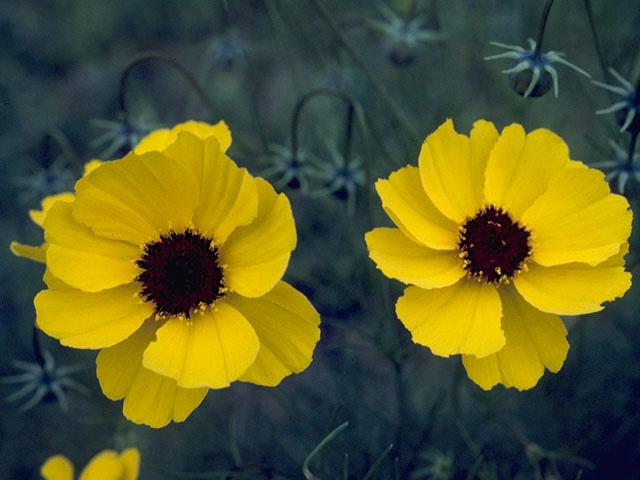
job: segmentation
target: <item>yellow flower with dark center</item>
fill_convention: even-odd
[[[396,303],[396,312],[416,343],[429,347],[434,354],[446,357],[460,353],[469,377],[486,390],[499,383],[519,389],[533,388],[546,369],[556,372],[561,368],[568,350],[565,327],[558,315],[579,315],[602,310],[602,303],[622,296],[631,284],[631,275],[623,269],[632,216],[626,198],[611,193],[602,173],[570,159],[567,146],[555,133],[542,128],[526,134],[521,126],[513,123],[499,134],[492,123],[482,120],[475,123],[469,137],[456,132],[450,119],[424,140],[417,168],[408,166],[375,183],[383,207],[397,228],[377,228],[365,234],[370,256],[385,275],[410,285]]]
[[[274,387],[286,376],[306,369],[319,337],[319,315],[303,294],[281,280],[297,240],[290,204],[285,194],[277,194],[265,180],[253,177],[244,169],[239,168],[225,153],[231,142],[230,132],[223,121],[214,126],[189,121],[170,130],[154,131],[127,157],[100,165],[77,182],[74,197],[50,205],[44,219],[47,288],[35,297],[38,327],[68,347],[102,350],[97,357],[97,373],[104,395],[115,400],[124,398],[123,412],[130,420],[159,428],[172,421],[182,421],[199,405],[210,388],[224,388],[236,380]]]
[[[119,455],[115,451],[109,450],[105,450],[95,455],[82,471],[78,480],[137,480],[139,472],[140,456],[138,448],[130,448],[125,450]],[[42,477],[46,480],[74,480],[74,469],[73,465],[68,458],[62,455],[56,455],[49,458],[42,466],[40,470]]]

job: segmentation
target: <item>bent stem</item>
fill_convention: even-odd
[[[34,352],[38,365],[44,369],[45,363],[43,352],[41,345],[39,336],[38,327],[34,325],[32,332],[32,344]]]
[[[119,102],[120,110],[125,114],[125,122],[128,122],[128,111],[125,96],[125,89],[127,80],[132,70],[138,65],[152,60],[161,62],[168,65],[180,73],[197,94],[209,112],[212,119],[217,118],[217,111],[209,97],[191,72],[174,58],[160,52],[149,51],[151,52],[144,52],[133,57],[126,66],[121,75],[119,86]]]
[[[309,454],[305,459],[303,463],[302,470],[304,475],[307,480],[315,480],[319,479],[309,470],[309,463],[318,453],[321,450],[349,425],[348,420],[332,431],[325,437],[322,440]]]
[[[536,42],[536,46],[534,52],[534,56],[539,56],[542,51],[542,43],[546,25],[549,13],[554,1],[555,0],[547,0],[544,7],[540,20],[537,36]]]

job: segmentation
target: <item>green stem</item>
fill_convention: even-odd
[[[402,126],[410,135],[416,143],[421,141],[420,136],[406,116],[397,105],[381,84],[371,72],[364,61],[349,43],[345,36],[339,29],[337,25],[331,17],[329,13],[319,0],[311,0],[313,5],[320,15],[323,20],[329,27],[338,42],[355,63],[359,66],[391,113]]]
[[[596,51],[599,61],[600,67],[602,71],[603,77],[605,81],[609,78],[609,74],[606,61],[602,50],[601,43],[598,36],[591,4],[591,0],[584,0],[585,7],[589,21],[590,27],[592,34],[595,46]]]
[[[309,469],[309,464],[313,457],[349,425],[348,421],[342,424],[329,433],[309,454],[305,459],[303,463],[302,470],[304,475],[307,480],[317,479],[317,477],[312,474]]]
[[[629,147],[627,163],[631,166],[633,162],[634,155],[638,136],[640,132],[640,130],[636,129],[632,132]],[[635,114],[638,115],[638,113]]]
[[[363,155],[365,166],[365,191],[367,210],[367,215],[370,226],[374,226],[373,207],[373,202],[370,189],[372,173],[371,169],[372,165],[367,133],[366,135],[367,123],[363,109],[358,101],[350,95],[344,92],[327,88],[320,88],[307,93],[296,104],[292,118],[291,131],[291,153],[293,158],[297,159],[299,144],[299,133],[300,116],[305,105],[313,98],[319,96],[332,96],[341,99],[349,104],[353,109],[359,129],[363,150]]]
[[[125,122],[128,118],[128,112],[125,93],[126,82],[131,72],[137,65],[153,60],[164,63],[170,66],[180,73],[183,77],[195,91],[207,109],[212,119],[218,118],[217,111],[209,97],[191,72],[174,58],[167,55],[161,52],[144,52],[133,57],[125,67],[121,75],[119,87],[119,103],[120,109],[125,115]]]
[[[39,337],[38,327],[34,325],[32,333],[32,343],[37,363],[44,368],[45,362]]]
[[[534,52],[534,56],[540,55],[542,51],[542,46],[543,38],[548,17],[551,8],[554,0],[547,0],[544,7],[540,20],[536,42],[536,46]]]

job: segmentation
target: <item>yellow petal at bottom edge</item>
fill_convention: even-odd
[[[545,368],[553,372],[559,371],[566,357],[569,347],[566,337],[567,331],[562,321],[557,315],[541,312],[526,302],[515,290],[512,286],[503,286],[500,290],[503,309],[502,325],[506,340],[505,346],[496,353],[483,358],[478,358],[472,355],[462,355],[462,361],[470,378],[482,388],[488,390],[499,383],[507,387],[514,387],[520,390],[532,388],[544,373]]]
[[[143,352],[154,337],[159,324],[149,319],[140,329],[124,341],[112,347],[103,349],[97,357],[97,374],[103,393],[112,400],[124,399],[123,412],[126,418],[138,424],[144,424],[154,428],[165,427],[170,421],[183,422],[203,400],[208,390],[207,388],[186,389],[178,386],[175,380],[157,374],[146,369],[142,365]]]
[[[68,458],[62,455],[56,455],[47,459],[47,461],[40,467],[40,473],[45,480],[73,480],[74,468]]]
[[[125,471],[124,466],[116,452],[111,450],[104,450],[93,457],[87,465],[82,471],[78,480],[120,480],[124,477]]]
[[[260,298],[247,298],[233,294],[226,300],[249,321],[257,333],[260,343],[260,350],[255,361],[240,378],[240,380],[267,386],[276,386],[285,376],[303,371],[311,362],[314,349],[320,337],[319,323],[321,317],[305,296],[293,287],[284,282],[280,282],[270,291]]]
[[[502,314],[501,303],[497,290],[493,285],[463,279],[454,285],[438,289],[425,290],[417,287],[408,287],[396,303],[396,311],[399,318],[412,335],[413,342],[429,347],[434,354],[445,357],[460,353],[472,354],[481,357],[489,355],[503,347],[505,340],[500,324]]]
[[[244,316],[222,300],[201,314],[195,314],[191,320],[176,317],[170,318],[156,333],[156,340],[151,342],[144,352],[143,359],[144,367],[159,374],[176,380],[179,386],[187,388],[207,387],[214,388],[223,388],[239,378],[256,359],[260,346],[256,332]]]

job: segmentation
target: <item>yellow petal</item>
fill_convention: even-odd
[[[46,241],[50,244],[47,251],[47,266],[52,274],[69,285],[90,292],[94,292],[133,282],[140,271],[135,262],[141,252],[140,248],[129,243],[97,236],[86,227],[76,222],[72,215],[72,203],[58,202],[48,213],[44,224]]]
[[[87,175],[97,168],[105,163],[104,161],[97,159],[93,159],[86,163],[85,163],[83,171],[83,176]]]
[[[61,344],[76,348],[98,349],[113,345],[125,339],[140,327],[146,318],[154,313],[153,305],[145,302],[138,296],[139,284],[130,284],[94,293],[83,292],[78,290],[43,290],[34,299],[39,327],[47,334],[60,340]]]
[[[207,387],[214,388],[223,388],[239,378],[255,360],[260,346],[256,332],[248,321],[236,310],[223,301],[218,301],[213,310],[207,310],[201,315],[196,314],[190,321],[174,317],[169,319],[156,333],[156,340],[151,343],[144,352],[143,361],[144,367],[161,375],[175,379],[179,386],[187,388]]]
[[[544,129],[538,129],[526,135],[522,127],[516,123],[504,129],[491,152],[487,166],[485,190],[485,198],[486,202],[500,207],[509,212],[515,220],[519,220],[522,214],[546,189],[551,178],[569,164],[569,151],[563,140],[551,131]]]
[[[219,143],[223,152],[227,150],[231,144],[231,133],[228,127],[224,121],[220,121],[214,125],[211,125],[203,122],[190,121],[176,125],[171,129],[159,129],[152,132],[141,140],[134,150],[137,155],[151,151],[163,151],[173,143],[177,139],[179,132],[189,132],[201,139],[205,139],[209,137],[215,137]]]
[[[462,355],[463,363],[470,378],[486,391],[499,383],[522,390],[533,388],[543,374],[545,368],[553,372],[559,371],[566,357],[569,347],[566,337],[567,331],[562,321],[557,315],[541,312],[526,302],[512,287],[504,286],[499,289],[503,308],[502,325],[506,340],[505,346],[496,353],[483,358],[478,358],[472,355]]]
[[[75,194],[68,192],[62,192],[64,193],[55,194],[44,198],[41,202],[41,210],[30,210],[29,215],[33,222],[42,227],[44,222],[45,217],[47,213],[56,202],[72,202],[75,198]]]
[[[468,137],[456,132],[452,120],[448,119],[434,132],[428,136],[422,146],[419,158],[419,166],[422,183],[431,201],[444,215],[460,224],[468,217],[473,215],[482,205],[485,167],[489,153],[498,135],[492,123],[484,121],[476,122],[472,131],[472,140],[471,145]]]
[[[106,163],[78,181],[76,185],[77,198],[73,208],[73,215],[76,220],[89,227],[97,235],[130,242],[136,245],[142,245],[158,238],[160,234],[172,229],[179,232],[191,226],[194,211],[198,200],[197,187],[190,173],[177,162],[158,153],[149,153],[142,156],[131,154],[123,159]]]
[[[125,472],[124,467],[116,452],[111,450],[104,450],[95,456],[83,470],[80,475],[79,480],[120,480],[123,476]]]
[[[436,250],[417,244],[410,240],[398,229],[386,228],[377,228],[364,235],[369,251],[369,255],[376,265],[387,277],[396,279],[425,289],[436,288],[452,285],[465,275],[460,259],[456,256],[455,252]]]
[[[256,331],[260,344],[260,350],[255,361],[240,378],[240,380],[267,386],[275,386],[285,377],[293,373],[298,373],[306,369],[311,362],[314,349],[320,337],[320,331],[318,327],[320,320],[319,314],[303,294],[284,282],[279,282],[271,291],[259,298],[247,298],[233,294],[226,300],[247,319]]]
[[[65,283],[61,280],[53,275],[49,269],[45,269],[45,272],[43,276],[43,281],[47,286],[51,290],[77,290]]]
[[[442,250],[452,250],[456,248],[458,233],[458,228],[456,224],[444,216],[434,205],[425,192],[421,182],[419,170],[415,167],[407,166],[391,174],[388,180],[380,179],[376,182],[376,189],[381,199],[384,209],[391,214],[391,219],[402,229],[406,230],[421,243],[432,248]]]
[[[40,467],[40,473],[45,480],[73,480],[74,468],[68,458],[62,455],[56,455],[47,459],[47,461]]]
[[[218,141],[213,136],[203,141],[190,133],[184,132],[178,135],[177,140],[163,153],[186,167],[191,173],[197,185],[200,199],[198,208],[194,215],[194,224],[199,231],[208,236],[212,236],[218,245],[222,244],[237,227],[250,223],[256,216],[258,199],[254,179],[245,169],[241,169],[221,151]]]
[[[626,198],[612,194],[602,172],[582,166],[572,166],[565,169],[550,181],[548,189],[523,213],[522,222],[533,234],[533,260],[542,265],[548,266],[573,262],[584,262],[594,265],[600,263],[618,252],[620,245],[630,236],[632,213]]]
[[[289,201],[284,194],[277,194],[268,182],[258,177],[255,181],[258,193],[258,211],[255,220],[248,225],[237,229],[231,234],[220,250],[220,262],[227,266],[224,275],[225,284],[241,295],[249,297],[257,297],[265,294],[281,279],[287,267],[291,251],[295,248],[297,239],[294,221]]]
[[[500,324],[501,314],[501,302],[495,286],[470,280],[463,279],[454,285],[438,289],[426,290],[416,287],[408,287],[398,300],[396,306],[396,313],[402,322],[411,333],[414,342],[429,347],[434,354],[446,357],[454,354],[463,353],[484,357],[499,350],[504,346],[505,340]]]
[[[26,245],[13,241],[10,245],[10,249],[13,254],[19,257],[23,257],[41,263],[45,263],[46,253],[47,247],[46,242],[40,246],[34,246]]]
[[[137,480],[139,472],[140,456],[139,450],[136,448],[130,448],[125,450],[121,453],[119,458],[123,465],[124,469],[124,476],[119,480]]]
[[[130,420],[136,423],[149,425],[154,428],[160,428],[172,421],[179,422],[184,421],[195,408],[202,402],[208,390],[207,388],[185,389],[177,386],[176,381],[149,371],[142,366],[143,352],[154,337],[159,324],[150,319],[137,331],[121,343],[102,350],[97,357],[97,374],[103,393],[112,400],[118,400],[124,398],[123,413]]]
[[[624,257],[629,245],[624,244],[618,253],[604,262],[596,266],[592,266],[582,263],[573,263],[549,267],[540,266],[532,262],[528,265],[528,271],[524,271],[514,278],[514,283],[518,291],[530,304],[543,311],[563,315],[575,315],[596,312],[603,309],[602,303],[622,296],[631,285],[631,274],[624,271]]]

